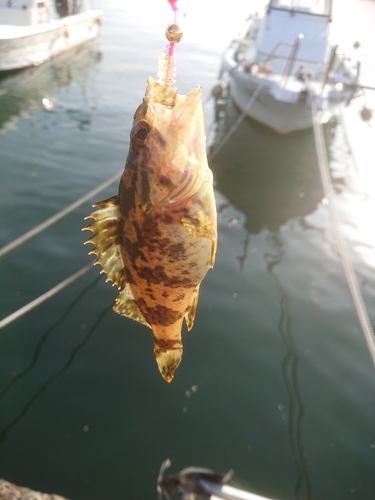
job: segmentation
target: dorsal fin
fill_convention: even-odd
[[[121,254],[118,238],[118,231],[117,233],[119,218],[118,199],[117,195],[97,203],[93,207],[99,206],[102,207],[85,218],[85,220],[91,218],[95,221],[82,229],[91,231],[94,235],[84,243],[91,243],[95,245],[93,249],[89,252],[89,255],[93,254],[97,256],[97,259],[93,265],[100,264],[103,268],[101,273],[106,273],[107,277],[107,281],[111,281],[121,290],[125,289],[126,281],[126,273]]]
[[[116,299],[115,304],[113,308],[115,312],[122,315],[139,322],[144,325],[150,327],[150,326],[139,309],[130,288],[128,283],[120,293]]]

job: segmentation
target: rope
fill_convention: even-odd
[[[90,263],[77,272],[72,275],[51,289],[47,292],[16,311],[0,321],[0,329],[4,328],[5,326],[19,318],[28,312],[41,304],[68,286],[90,270],[92,267],[92,263]]]
[[[239,116],[235,122],[229,129],[220,143],[209,155],[209,160],[213,159],[227,142],[242,122],[246,116],[248,111],[250,110],[263,87],[262,85],[259,85],[251,96],[242,112]]]
[[[12,250],[21,245],[34,236],[50,226],[65,216],[101,191],[118,179],[122,173],[118,173],[105,182],[61,211],[56,214],[45,221],[11,242],[0,249],[0,258]]]
[[[329,171],[329,165],[324,137],[321,123],[316,103],[316,97],[311,88],[308,81],[304,79],[311,96],[311,106],[313,122],[313,127],[319,166],[325,197],[328,201],[328,206],[329,212],[332,222],[333,231],[338,250],[353,300],[359,320],[372,360],[375,368],[375,337],[367,311],[350,258],[348,251],[339,229],[340,222],[334,206],[334,192]]]

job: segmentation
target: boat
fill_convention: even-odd
[[[220,78],[227,78],[230,96],[238,108],[248,116],[269,127],[279,133],[284,134],[312,127],[312,117],[311,104],[313,99],[322,121],[328,121],[333,110],[344,103],[349,103],[360,91],[359,83],[360,66],[358,62],[349,60],[331,39],[330,30],[332,19],[332,0],[270,0],[265,6],[264,14],[255,13],[251,14],[238,34],[224,52],[220,73]]]
[[[85,0],[46,0],[42,1],[32,0],[0,0],[0,71],[4,72],[38,65],[72,48],[76,47],[97,37],[102,16],[102,10],[87,8]]]

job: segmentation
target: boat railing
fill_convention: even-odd
[[[320,62],[298,57],[297,59],[300,46],[304,36],[302,34],[298,35],[293,43],[285,41],[278,42],[270,52],[258,63],[262,72],[262,68],[266,68],[269,62],[278,60],[280,61],[285,60],[285,64],[283,70],[280,72],[285,83],[291,74],[292,74],[295,63],[297,62],[302,66],[310,66],[310,68],[316,68],[316,74],[320,68],[322,78],[329,75],[330,69],[325,72],[322,70]],[[290,47],[290,51],[289,55],[276,54],[282,46]],[[334,59],[334,57],[329,65],[332,66]],[[272,72],[266,74],[270,75]],[[313,76],[316,78],[317,74]]]
[[[296,38],[292,47],[289,58],[288,59],[284,70],[283,77],[285,83],[286,83],[293,69],[301,42],[304,37],[304,35],[303,34],[299,34]]]
[[[288,46],[292,47],[294,45],[289,42],[283,41],[279,41],[271,51],[266,57],[264,61],[261,62],[264,64],[266,64],[272,60],[277,58],[281,58],[281,56],[276,56],[276,53],[281,46]]]
[[[308,76],[317,82],[321,82],[321,92],[323,92],[328,82],[341,83],[348,85],[355,81],[355,85],[358,86],[359,75],[358,68],[353,65],[347,64],[345,56],[336,46],[332,46],[328,61],[325,62],[308,59],[299,56],[299,51],[304,35],[298,35],[293,43],[285,41],[278,42],[269,53],[263,53],[261,57],[256,64],[261,72],[267,78],[271,77],[275,69],[271,64],[270,68],[267,64],[273,61],[279,61],[280,65],[277,72],[280,74],[284,85],[286,85],[289,78],[293,73],[296,62],[299,66],[296,77],[300,79],[300,74],[308,74]],[[291,48],[288,55],[277,53],[282,46]],[[258,52],[258,58],[261,53]],[[285,61],[284,65],[281,61]]]
[[[333,64],[335,60],[338,47],[336,44],[334,47],[333,46],[331,52],[330,56],[326,69],[323,80],[321,92],[323,92],[328,80],[330,72],[331,72],[333,65]]]

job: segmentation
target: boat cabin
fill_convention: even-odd
[[[282,72],[288,59],[289,59],[294,50],[297,61],[304,65],[306,69],[316,69],[316,65],[324,63],[327,59],[329,52],[328,36],[331,19],[332,0],[270,0],[262,23],[259,24],[259,32],[257,37],[256,56],[257,61],[268,61],[273,71]]]
[[[0,25],[25,26],[35,25],[47,23],[53,20],[70,15],[77,14],[85,10],[85,0],[46,0],[42,1],[34,0],[0,0]]]

